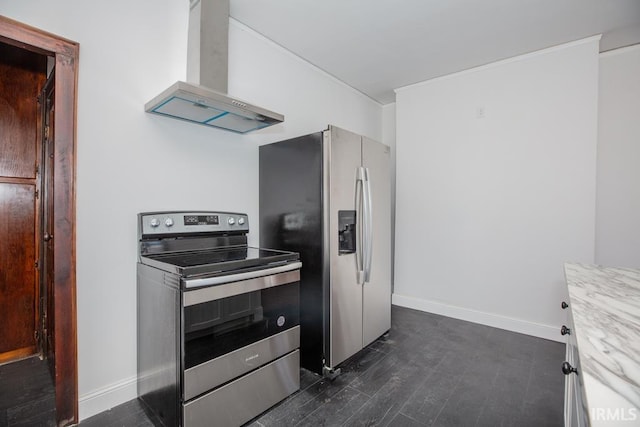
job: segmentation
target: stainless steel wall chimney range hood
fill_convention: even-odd
[[[178,81],[146,104],[145,111],[240,133],[245,133],[283,122],[285,116],[227,96],[228,59],[229,0],[190,0],[187,60],[187,82]]]

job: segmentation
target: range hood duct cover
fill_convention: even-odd
[[[231,97],[227,96],[228,63],[229,0],[190,0],[187,60],[187,82],[178,81],[146,104],[145,111],[170,117],[241,133],[245,133],[283,122],[285,116]]]

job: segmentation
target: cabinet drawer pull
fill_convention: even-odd
[[[561,328],[561,335],[570,335],[571,333],[571,329],[566,327],[564,324]]]
[[[566,309],[568,306],[568,304],[566,302],[562,301],[561,306],[562,309]]]

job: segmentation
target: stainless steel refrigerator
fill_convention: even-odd
[[[301,366],[325,376],[335,375],[340,364],[389,330],[391,318],[391,251],[390,148],[380,143],[334,126],[324,131],[263,146],[259,150],[260,240],[262,246],[299,252],[302,263],[300,287]]]

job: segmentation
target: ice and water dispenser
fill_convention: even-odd
[[[356,249],[356,210],[340,210],[338,213],[338,222],[339,228],[338,232],[339,240],[339,254],[348,254],[355,253]]]

